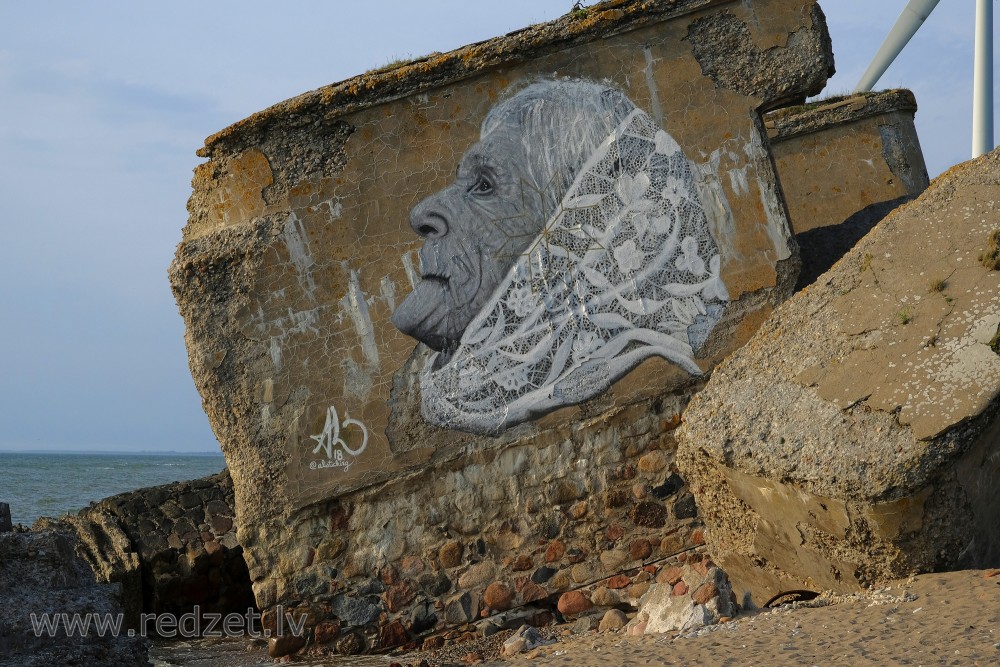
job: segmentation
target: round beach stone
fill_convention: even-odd
[[[492,582],[486,589],[484,593],[484,603],[491,609],[499,611],[504,611],[510,608],[512,604],[514,593],[510,586],[501,582]]]
[[[621,629],[628,621],[626,614],[620,610],[616,609],[610,609],[605,613],[600,622],[598,629],[602,632]]]
[[[600,620],[596,615],[584,615],[577,619],[577,621],[573,624],[572,631],[573,634],[582,634],[598,628]]]
[[[591,601],[585,594],[580,591],[569,591],[561,595],[558,601],[557,608],[560,613],[567,616],[575,616],[590,609],[594,606]]]
[[[304,637],[291,634],[286,634],[279,636],[270,638],[268,642],[268,654],[273,658],[280,658],[293,653],[301,648],[305,645],[306,641]]]
[[[592,593],[591,600],[595,606],[604,607],[612,607],[621,603],[621,599],[620,595],[617,591],[611,590],[605,586],[600,586]]]

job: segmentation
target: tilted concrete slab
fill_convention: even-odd
[[[510,35],[357,77],[279,104],[209,138],[194,179],[189,221],[169,274],[185,323],[191,370],[235,482],[240,534],[260,606],[302,605],[323,641],[343,652],[384,647],[478,617],[487,587],[517,592],[510,605],[525,605],[698,545],[699,525],[687,488],[673,470],[673,428],[690,395],[719,360],[743,343],[792,288],[798,264],[759,113],[819,91],[833,68],[829,40],[819,6],[807,0],[631,0],[604,3]]]
[[[751,593],[758,603],[782,589],[810,587],[848,590],[920,572],[1000,563],[1000,400],[1000,272],[980,260],[1000,235],[1000,151],[959,166],[935,180],[923,195],[892,213],[816,283],[783,304],[747,345],[717,368],[706,388],[689,405],[680,434],[679,463],[694,488],[699,508],[709,528],[709,547],[739,589]]]

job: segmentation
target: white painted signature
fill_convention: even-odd
[[[336,408],[332,406],[327,409],[325,425],[321,434],[309,436],[318,443],[312,450],[312,454],[324,453],[325,460],[314,460],[310,462],[310,469],[342,468],[346,474],[353,461],[345,458],[345,453],[354,459],[366,449],[369,436],[368,431],[363,423],[354,419],[348,418],[341,422]],[[349,426],[354,426],[360,429],[362,439],[361,443],[356,449],[352,449],[341,435],[342,428],[345,432]]]

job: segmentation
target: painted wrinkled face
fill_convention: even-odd
[[[392,316],[392,321],[401,331],[438,351],[454,349],[469,323],[487,302],[517,258],[541,232],[552,204],[552,196],[545,191],[547,183],[536,183],[537,175],[532,177],[529,160],[530,145],[519,125],[509,122],[497,127],[466,152],[460,161],[455,182],[420,202],[410,213],[410,226],[425,241],[419,253],[422,278]]]

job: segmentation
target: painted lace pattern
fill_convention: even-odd
[[[661,356],[695,376],[702,372],[693,359],[721,315],[729,296],[720,276],[720,254],[697,196],[691,165],[676,142],[642,110],[634,110],[589,158],[541,234],[513,266],[489,302],[467,328],[458,347],[445,362],[435,354],[421,375],[422,411],[426,419],[440,426],[491,435],[539,414],[595,397],[649,356]]]

